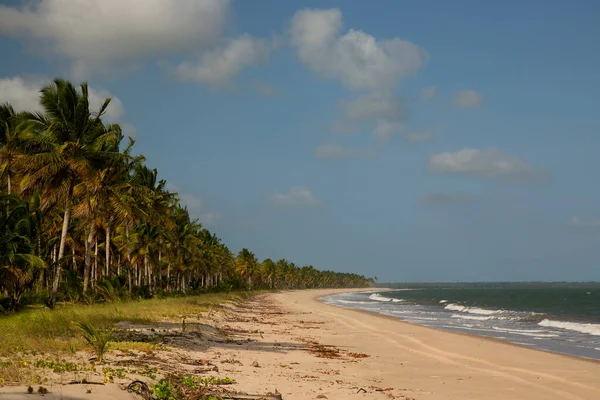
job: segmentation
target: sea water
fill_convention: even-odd
[[[600,289],[597,285],[569,287],[539,284],[534,287],[461,288],[449,287],[399,289],[365,293],[344,293],[324,297],[325,302],[342,307],[365,310],[395,317],[408,322],[435,328],[463,332],[495,338],[528,347],[593,359],[600,359]]]

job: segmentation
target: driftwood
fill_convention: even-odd
[[[126,387],[127,392],[128,391],[133,392],[141,396],[143,399],[148,400],[153,400],[154,398],[151,391],[146,383],[142,381],[136,380],[132,382]]]
[[[66,384],[73,385],[79,384],[86,385],[105,385],[105,383],[101,382],[87,381],[83,381],[71,381]]]

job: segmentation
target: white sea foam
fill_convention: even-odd
[[[491,315],[496,314],[502,312],[498,310],[491,310],[474,307],[469,307],[451,303],[449,303],[444,307],[446,310],[455,311],[473,314],[482,315]]]
[[[493,329],[502,332],[514,334],[524,336],[534,337],[536,339],[548,338],[553,337],[558,337],[558,334],[550,333],[544,333],[549,331],[541,330],[528,330],[512,329],[496,327],[493,327]]]
[[[600,336],[600,324],[585,323],[581,323],[561,321],[556,321],[545,319],[538,323],[540,326],[556,328],[568,330],[591,335],[596,336]]]
[[[385,302],[400,302],[404,300],[400,299],[396,299],[383,296],[377,293],[376,293],[369,295],[369,299],[376,301]]]
[[[540,333],[549,332],[546,330],[541,329],[533,330],[518,329],[512,328],[508,328],[498,327],[494,326],[493,329],[504,332],[511,333]]]
[[[334,300],[334,302],[345,304],[371,304],[371,302],[361,301],[354,301],[339,299],[341,300]]]
[[[467,320],[478,320],[483,321],[487,320],[494,319],[494,317],[488,316],[467,315],[456,314],[452,314],[451,318],[455,318]]]
[[[439,303],[442,304],[446,303],[449,301],[447,300],[440,300]]]

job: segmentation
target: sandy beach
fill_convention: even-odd
[[[373,314],[340,308],[322,303],[317,299],[327,294],[349,290],[313,290],[284,292],[259,296],[253,300],[238,306],[229,306],[214,313],[209,322],[188,325],[188,329],[173,336],[169,351],[158,352],[150,358],[139,357],[140,362],[155,362],[160,372],[170,368],[189,368],[189,374],[207,373],[198,370],[198,365],[206,365],[211,374],[232,377],[238,382],[228,389],[250,393],[281,393],[283,399],[546,399],[595,400],[600,398],[600,363],[592,361],[534,350],[480,337],[436,330]],[[114,384],[92,387],[92,394],[86,394],[86,387],[81,385],[50,386],[51,392],[46,398],[81,399],[95,398],[132,399],[132,395],[118,389],[127,382],[116,380]],[[0,399],[32,398],[28,395],[17,396],[24,388],[0,388]],[[106,356],[108,364],[122,359],[122,355],[112,353]],[[156,328],[136,326],[137,334]]]

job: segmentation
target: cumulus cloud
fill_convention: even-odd
[[[424,142],[433,139],[433,134],[429,132],[411,132],[404,135],[404,139],[407,141],[412,142]]]
[[[421,98],[423,101],[427,101],[435,98],[437,94],[437,90],[435,86],[433,86],[422,89],[421,94]]]
[[[12,104],[16,111],[42,111],[43,109],[40,104],[40,91],[43,86],[51,82],[49,79],[37,78],[25,78],[18,76],[14,77],[0,79],[0,99],[8,102]],[[97,111],[106,98],[111,98],[111,102],[105,113],[106,119],[112,122],[117,122],[125,115],[125,109],[121,100],[104,89],[96,89],[89,86],[89,92],[90,110]]]
[[[377,92],[364,94],[351,101],[343,100],[340,102],[340,106],[348,118],[354,120],[383,119],[390,121],[395,121],[404,119],[407,113],[403,104],[399,98],[389,93]]]
[[[114,62],[129,62],[151,56],[161,56],[204,48],[212,46],[221,33],[227,18],[230,0],[129,0],[125,2],[118,0],[105,0],[92,2],[77,0],[41,0],[33,3],[26,1],[22,7],[0,6],[0,34],[27,39],[43,44],[52,52],[72,60],[74,72],[82,76],[92,72],[101,72],[112,66]]]
[[[600,219],[581,219],[577,216],[575,216],[569,220],[568,223],[569,226],[580,228],[587,228],[600,229]]]
[[[185,80],[200,82],[212,86],[226,86],[231,85],[231,79],[241,72],[245,68],[258,65],[267,61],[273,45],[269,42],[262,39],[258,39],[246,34],[230,40],[222,46],[206,52],[203,54],[199,63],[191,63],[187,62],[176,67],[175,71],[179,77]]]
[[[377,124],[373,133],[377,140],[384,142],[390,139],[394,135],[399,133],[403,130],[403,126],[401,124],[384,120],[380,120]]]
[[[454,95],[452,99],[452,103],[457,107],[462,108],[475,108],[480,106],[483,104],[484,100],[483,96],[479,93],[473,90],[463,90],[458,92]]]
[[[428,205],[442,205],[463,204],[467,204],[472,203],[476,200],[474,196],[466,194],[455,193],[441,192],[436,193],[430,193],[423,195],[420,199],[420,203]]]
[[[426,52],[409,41],[398,38],[387,40],[378,40],[373,36],[358,30],[351,29],[342,35],[343,26],[342,15],[340,9],[305,9],[295,13],[292,19],[290,28],[291,44],[295,49],[300,60],[305,66],[320,76],[338,80],[351,90],[373,90],[388,89],[397,85],[400,78],[413,73],[426,63],[427,56]]]
[[[483,178],[531,179],[540,176],[539,172],[525,162],[516,157],[507,155],[494,148],[483,150],[466,148],[459,151],[441,153],[431,156],[429,160],[429,168],[431,172],[441,174],[457,174]]]
[[[360,151],[347,148],[343,146],[337,145],[328,144],[324,144],[319,146],[315,150],[315,157],[321,159],[329,159],[350,158],[354,158],[369,157],[372,153],[365,151]]]
[[[297,186],[292,188],[287,192],[283,193],[275,192],[269,196],[270,201],[274,206],[281,207],[313,207],[317,206],[321,203],[312,192],[309,188],[305,187]]]

